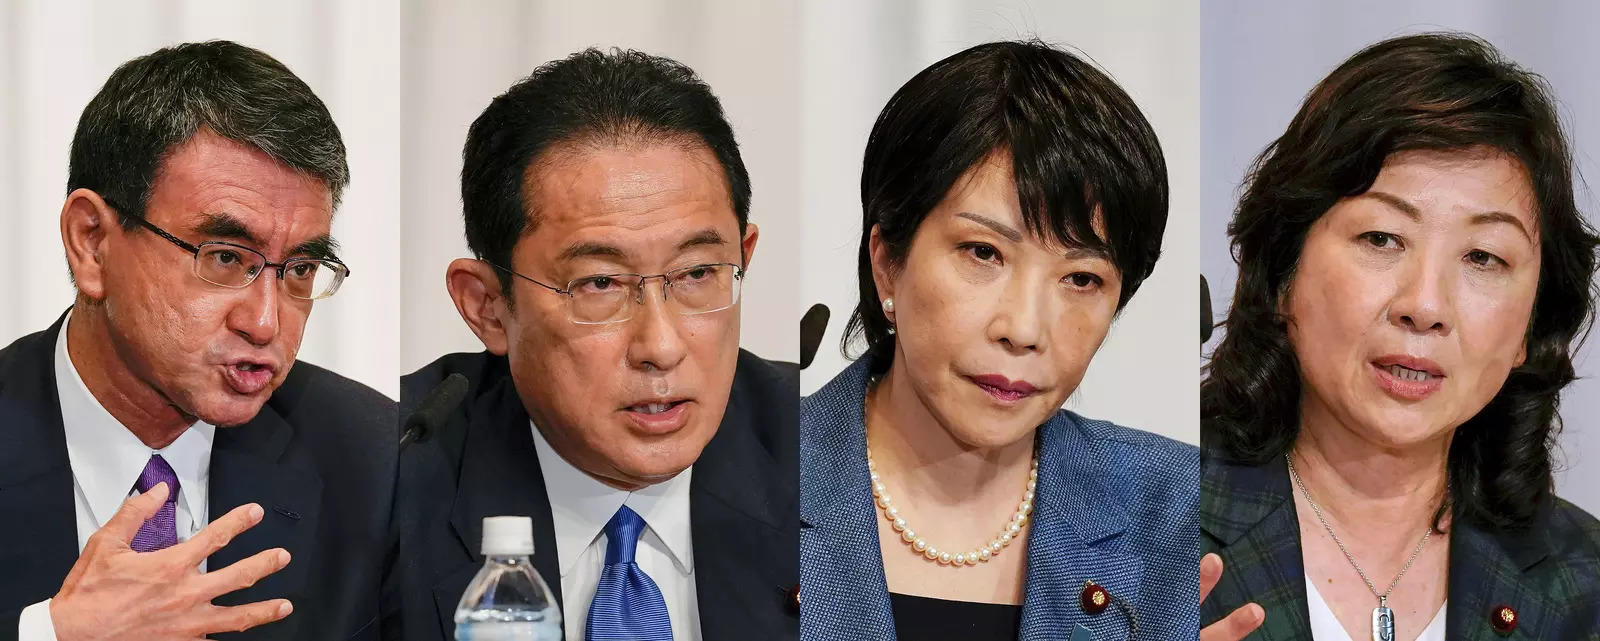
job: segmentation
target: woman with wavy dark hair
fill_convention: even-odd
[[[1386,40],[1355,54],[1312,90],[1285,133],[1257,158],[1229,229],[1239,274],[1222,341],[1211,357],[1202,386],[1202,550],[1219,553],[1228,571],[1210,555],[1202,565],[1202,591],[1215,584],[1201,611],[1206,623],[1252,601],[1265,609],[1265,624],[1252,639],[1479,639],[1499,633],[1542,639],[1600,638],[1600,523],[1552,493],[1552,461],[1559,393],[1574,377],[1572,353],[1592,318],[1596,236],[1575,206],[1571,156],[1544,80],[1506,60],[1491,45],[1465,34],[1424,34]]]
[[[1194,636],[1198,620],[1197,527],[1199,451],[1191,445],[1064,411],[1061,404],[1075,390],[1118,313],[1156,266],[1167,216],[1166,166],[1153,130],[1127,94],[1089,61],[1039,42],[1001,42],[978,45],[935,63],[902,85],[883,109],[867,141],[861,184],[860,300],[847,333],[867,347],[864,356],[804,401],[801,408],[801,637],[810,641],[953,639],[1179,639]]]

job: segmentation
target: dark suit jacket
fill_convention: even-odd
[[[292,554],[291,564],[249,588],[215,599],[217,605],[234,605],[276,598],[290,598],[296,610],[284,620],[241,633],[217,635],[212,638],[242,640],[377,639],[378,594],[386,561],[383,557],[395,477],[397,404],[378,392],[303,361],[294,365],[285,381],[249,424],[216,429],[211,461],[208,513],[214,519],[243,504],[256,501],[266,510],[263,521],[208,558],[207,570],[217,570],[264,550],[282,546]],[[60,319],[47,330],[23,337],[0,351],[0,515],[7,525],[0,528],[0,641],[16,638],[20,609],[55,595],[78,555],[73,478],[69,463],[54,373],[55,342],[62,323]]]
[[[1508,638],[1559,641],[1600,638],[1600,522],[1566,501],[1553,497],[1540,508],[1534,527],[1514,532],[1495,532],[1463,522],[1451,526],[1446,633],[1451,640],[1501,639],[1489,622],[1493,611],[1503,604],[1512,607],[1520,622]],[[1225,563],[1224,575],[1201,609],[1201,626],[1208,625],[1248,602],[1256,602],[1266,610],[1264,626],[1248,638],[1253,641],[1309,640],[1309,619],[1298,521],[1286,465],[1281,459],[1262,466],[1238,465],[1205,455],[1202,464],[1201,537],[1202,553],[1219,552]]]
[[[559,570],[549,501],[525,410],[513,386],[506,358],[479,353],[448,355],[402,379],[402,414],[408,416],[422,398],[451,373],[461,372],[470,382],[467,395],[445,425],[401,454],[396,520],[398,571],[385,593],[385,638],[438,641],[453,638],[455,606],[484,559],[479,555],[482,517],[496,515],[531,515],[535,539],[534,566],[561,601]],[[769,362],[741,350],[727,409],[719,428],[695,464],[690,493],[691,533],[702,638],[706,641],[784,640],[798,638],[798,617],[788,593],[798,583],[798,370],[792,365]]]

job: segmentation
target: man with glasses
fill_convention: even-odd
[[[408,639],[438,641],[452,636],[454,607],[481,564],[482,518],[499,514],[533,517],[536,566],[560,601],[566,639],[782,640],[798,638],[797,368],[766,361],[739,349],[740,291],[759,235],[748,219],[750,182],[719,102],[690,69],[673,61],[632,51],[590,49],[540,67],[490,104],[468,131],[462,180],[466,236],[475,258],[454,260],[445,277],[458,311],[487,349],[484,353],[447,355],[403,379],[401,406],[408,423],[433,422],[402,454],[397,504],[399,577],[390,601]],[[457,373],[467,380],[465,399],[445,408],[434,391]]]
[[[76,298],[56,324],[0,350],[0,575],[0,639],[189,639],[236,630],[230,639],[374,638],[395,474],[396,403],[371,389],[295,358],[313,304],[336,293],[351,271],[339,260],[330,222],[348,178],[344,145],[326,107],[294,73],[264,53],[225,40],[168,47],[120,66],[85,108],[72,142],[67,198],[59,225]]]

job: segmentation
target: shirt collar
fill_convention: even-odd
[[[691,574],[693,566],[689,506],[692,466],[669,480],[631,492],[606,485],[572,465],[551,447],[537,427],[529,422],[550,504],[561,576],[566,576],[576,565],[583,552],[599,538],[605,526],[621,506],[626,505],[642,517],[646,524],[646,534],[641,535],[642,540],[651,532],[663,544],[681,574]]]
[[[178,476],[179,498],[193,519],[207,513],[205,507],[211,450],[215,428],[203,421],[197,421],[171,444],[159,450],[151,449],[109,413],[87,388],[70,359],[67,343],[67,328],[71,321],[70,311],[56,340],[54,370],[69,460],[74,477],[97,524],[103,525],[118,510],[129,495],[152,454],[161,454]]]

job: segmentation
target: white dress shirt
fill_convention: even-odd
[[[550,502],[563,598],[563,619],[566,641],[583,641],[587,616],[604,564],[608,541],[602,530],[620,507],[627,505],[647,523],[636,548],[636,564],[660,587],[671,622],[674,641],[699,641],[700,629],[695,586],[689,497],[692,466],[670,480],[631,492],[609,487],[573,466],[552,449],[535,425],[529,423]]]
[[[1325,601],[1313,581],[1307,575],[1305,579],[1307,588],[1309,620],[1312,636],[1315,641],[1351,641],[1351,638],[1339,622],[1329,606]],[[1429,623],[1415,641],[1445,641],[1445,623],[1448,600],[1446,600]]]
[[[208,523],[208,491],[210,459],[215,427],[199,420],[164,449],[152,450],[115,419],[88,390],[68,354],[67,327],[71,321],[70,312],[56,340],[54,371],[70,467],[74,483],[74,501],[78,548],[81,552],[90,537],[116,513],[126,499],[139,493],[133,487],[153,454],[160,454],[175,471],[179,485],[175,519],[178,540],[187,540]],[[19,623],[19,641],[56,641],[47,600],[23,609]]]

